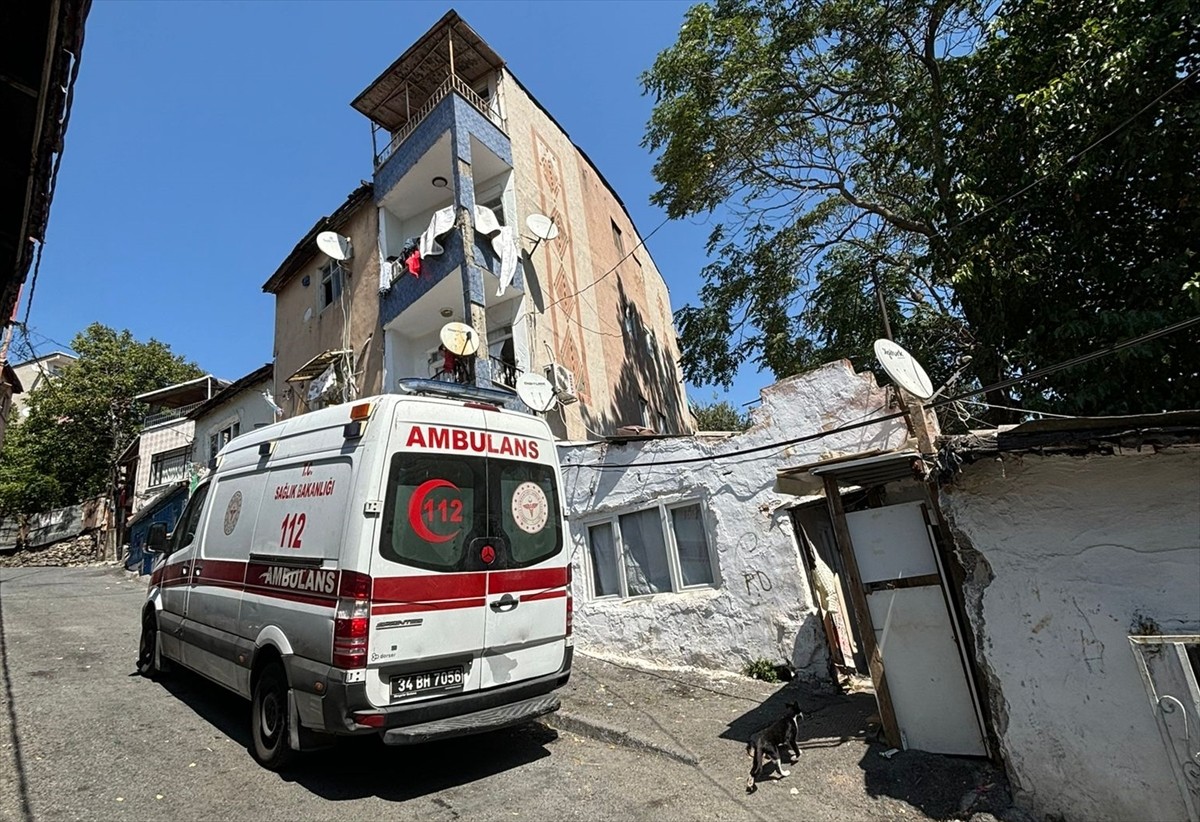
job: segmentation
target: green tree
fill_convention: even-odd
[[[133,399],[138,394],[203,375],[198,366],[171,352],[169,346],[152,339],[145,343],[135,340],[128,330],[118,331],[96,322],[74,337],[71,346],[80,358],[63,368],[56,380],[44,382],[28,396],[28,417],[10,429],[0,456],[0,508],[5,513],[34,513],[73,503],[108,490],[116,458],[139,432],[147,408]]]
[[[651,199],[675,218],[712,212],[716,218],[698,303],[677,312],[688,380],[728,385],[739,364],[749,360],[781,377],[841,356],[871,367],[870,340],[885,333],[881,302],[895,338],[922,359],[936,382],[944,381],[970,356],[966,379],[982,385],[1058,361],[1186,315],[1185,275],[1196,244],[1196,85],[1192,82],[1153,102],[1190,70],[1198,48],[1182,0],[1081,5],[1063,0],[1013,0],[997,8],[956,0],[721,0],[689,9],[676,43],[661,54],[642,80],[655,102],[644,145],[658,153],[654,169],[660,188]],[[990,396],[1000,404],[1055,405],[1086,414],[1121,409],[1131,394],[1143,409],[1197,404],[1196,347],[1166,339],[1157,347],[1133,349],[1143,366],[1104,381],[1078,371]],[[1066,175],[1090,165],[1090,188],[1075,198]],[[1132,122],[1099,149],[1084,150],[1132,117]],[[1139,150],[1138,134],[1149,138],[1149,157]],[[1097,231],[1097,222],[1119,212],[1121,216]],[[1085,259],[1071,259],[1092,238]]]
[[[715,395],[712,402],[708,404],[691,403],[691,412],[699,431],[744,431],[750,427],[750,420],[748,414],[740,412],[728,401],[717,401]]]

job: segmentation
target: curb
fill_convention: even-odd
[[[694,755],[644,739],[624,730],[575,714],[561,710],[542,718],[543,722],[557,730],[567,732],[638,751],[651,751],[687,765],[699,765],[699,759]]]

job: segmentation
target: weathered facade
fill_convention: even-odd
[[[134,399],[150,407],[143,428],[136,442],[136,461],[131,452],[118,460],[132,472],[133,482],[128,488],[126,508],[130,513],[136,513],[145,504],[165,489],[187,478],[193,463],[193,442],[195,438],[195,421],[187,415],[210,398],[228,384],[209,375],[139,395]]]
[[[1068,820],[1197,819],[1200,802],[1200,562],[1200,413],[1183,412],[1135,419],[1049,421],[1029,424],[981,440],[956,442],[950,451],[965,462],[940,495],[965,575],[963,593],[996,737],[1019,803],[1039,815],[1054,814]],[[1173,687],[1158,666],[1174,665],[1179,687]],[[1142,654],[1150,655],[1149,678],[1140,670]],[[1183,666],[1175,658],[1175,645],[1183,649]]]
[[[206,469],[214,464],[218,453],[230,440],[259,426],[274,423],[276,415],[275,407],[269,398],[273,385],[273,365],[268,363],[237,380],[191,411],[188,416],[194,423],[194,441],[192,462]]]
[[[577,440],[635,425],[674,435],[690,429],[667,288],[620,199],[583,152],[505,67],[503,61],[452,11],[427,32],[353,102],[369,118],[384,144],[376,148],[374,181],[357,189],[337,211],[317,223],[263,287],[276,296],[275,394],[286,415],[299,413],[323,403],[394,390],[397,380],[412,377],[444,379],[511,391],[523,372],[548,376],[563,403],[549,418],[559,437]],[[472,326],[479,349],[456,367],[440,348],[439,330],[452,320]],[[334,231],[351,241],[354,254],[340,265],[318,250],[314,242],[321,231]],[[528,224],[546,217],[539,238]]]
[[[23,387],[23,393],[14,396],[10,418],[23,418],[28,414],[27,406],[30,393],[56,379],[64,367],[72,363],[77,359],[74,355],[64,352],[53,352],[37,358],[17,363],[12,366],[16,376]]]
[[[804,677],[828,675],[827,645],[792,515],[804,504],[821,501],[814,491],[791,492],[773,481],[779,470],[834,455],[873,453],[898,447],[908,436],[903,420],[892,416],[872,424],[871,419],[889,415],[889,397],[870,373],[856,374],[845,360],[767,386],[749,431],[732,436],[692,436],[560,445],[566,500],[574,548],[575,630],[582,644],[612,654],[652,659],[659,663],[736,670],[757,659],[792,666]],[[787,446],[775,444],[811,433],[813,438]],[[860,427],[819,436],[850,422]]]

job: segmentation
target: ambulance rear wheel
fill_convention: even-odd
[[[252,726],[253,754],[260,763],[272,771],[284,770],[294,759],[295,753],[289,746],[290,717],[288,708],[286,672],[278,662],[270,662],[263,670],[257,680],[252,699]]]

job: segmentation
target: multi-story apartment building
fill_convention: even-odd
[[[584,441],[633,425],[668,434],[690,431],[668,290],[621,200],[589,158],[506,67],[503,60],[452,10],[409,48],[352,102],[371,122],[376,141],[373,180],[358,187],[334,213],[318,221],[262,287],[276,296],[275,396],[285,415],[300,413],[320,403],[393,390],[398,378],[430,377],[510,389],[524,371],[547,375],[566,402],[548,416],[559,437]],[[480,345],[464,362],[439,349],[439,330],[450,320],[471,325]],[[351,240],[352,257],[338,262],[317,248],[316,237],[331,230]]]

